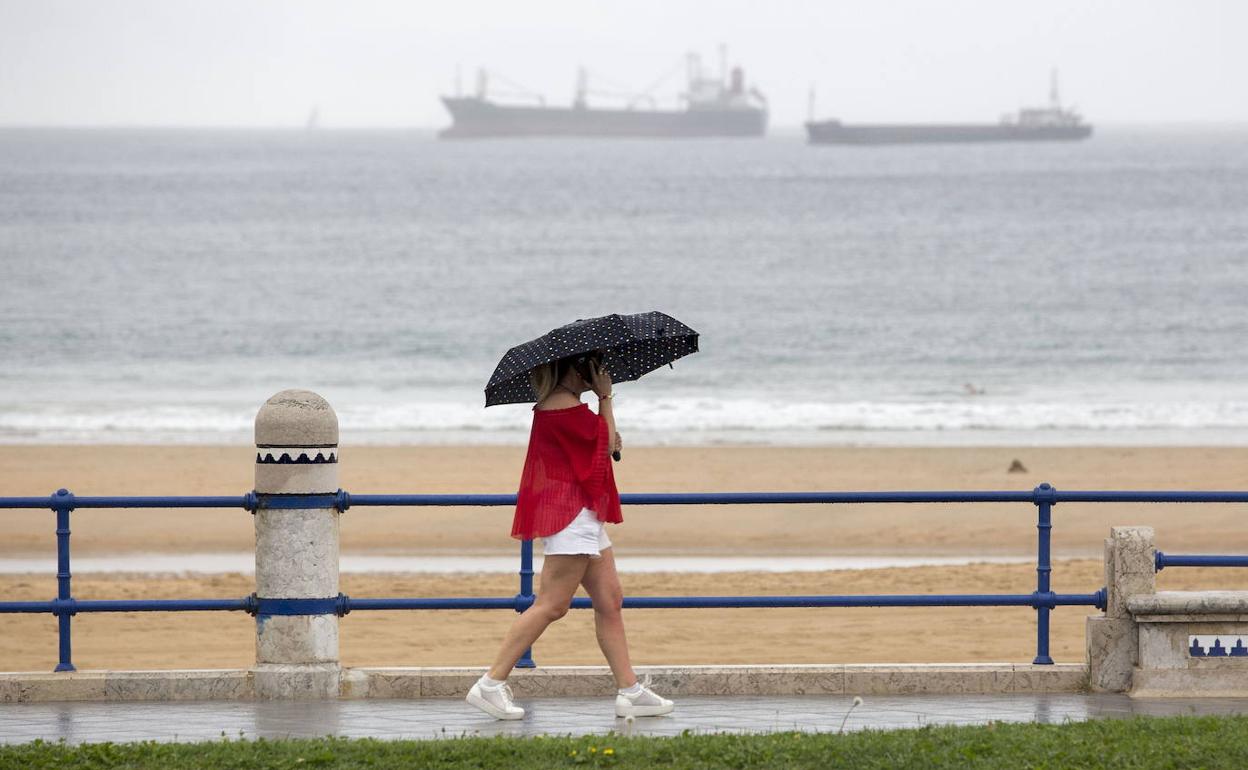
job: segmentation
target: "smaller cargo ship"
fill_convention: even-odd
[[[657,109],[651,93],[666,77],[643,94],[590,91],[588,72],[579,70],[575,95],[570,107],[547,106],[544,97],[513,85],[509,93],[493,95],[489,91],[489,75],[479,70],[475,95],[442,96],[454,124],[438,133],[442,139],[517,137],[628,137],[651,138],[754,137],[765,135],[768,118],[767,99],[755,88],[747,87],[741,67],[727,71],[726,56],[722,51],[719,77],[707,76],[696,53],[686,57],[687,87],[680,97],[681,109]],[[589,95],[597,93],[625,99],[622,105],[614,107],[590,106]],[[512,99],[522,96],[535,104],[520,104],[497,100],[497,96]]]
[[[844,124],[838,120],[810,121],[805,124],[810,144],[878,145],[884,144],[996,142],[1017,141],[1067,141],[1087,139],[1094,129],[1073,109],[1062,108],[1058,93],[1056,71],[1052,76],[1050,87],[1050,104],[1045,107],[1027,108],[1003,117],[997,124]]]

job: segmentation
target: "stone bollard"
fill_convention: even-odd
[[[1138,627],[1127,605],[1131,596],[1155,594],[1155,545],[1154,530],[1149,527],[1113,527],[1109,538],[1105,539],[1105,578],[1107,591],[1106,610],[1104,616],[1092,616],[1087,619],[1086,634],[1090,689],[1097,692],[1127,692],[1132,686],[1133,672],[1138,662]]]
[[[259,410],[255,422],[256,448],[255,487],[260,503],[255,515],[257,617],[255,692],[257,698],[333,698],[339,695],[340,668],[336,603],[339,592],[339,515],[331,496],[339,490],[337,416],[327,402],[314,392],[287,389],[271,397]],[[308,495],[327,495],[318,500],[299,499]]]

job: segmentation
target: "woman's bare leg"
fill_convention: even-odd
[[[488,674],[491,679],[505,680],[523,653],[540,637],[549,624],[564,616],[568,611],[573,597],[584,576],[590,561],[588,556],[557,555],[545,557],[541,574],[540,589],[534,603],[515,620],[505,636],[500,649]]]
[[[629,688],[638,681],[631,664],[622,616],[622,586],[617,572],[612,548],[603,549],[601,559],[591,560],[581,580],[592,601],[598,643],[612,671],[618,688]]]

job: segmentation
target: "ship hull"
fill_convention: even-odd
[[[1048,126],[1025,126],[1005,124],[875,124],[846,125],[836,121],[806,123],[808,139],[811,144],[873,145],[888,144],[1009,142],[1022,141],[1072,141],[1088,138],[1093,131],[1090,125]]]
[[[501,105],[475,98],[443,97],[443,102],[453,117],[453,125],[439,133],[439,138],[450,139],[517,137],[618,137],[655,138],[756,137],[765,135],[767,124],[767,111],[755,108],[731,109],[692,109],[684,111],[637,110],[542,107]]]

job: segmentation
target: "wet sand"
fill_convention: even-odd
[[[918,662],[1029,662],[1035,654],[1035,612],[1025,608],[908,608],[628,610],[625,617],[635,662],[642,664]],[[912,593],[1027,593],[1035,589],[1035,569],[1027,565],[971,565],[967,566],[796,573],[649,573],[624,576],[625,593],[635,596]],[[77,616],[74,620],[74,652],[79,668],[124,668],[129,669],[247,667],[254,662],[254,620],[243,613],[136,613]],[[341,658],[346,666],[487,665],[515,613],[503,610],[477,611],[353,612],[341,621]],[[209,576],[92,575],[74,579],[78,598],[238,598],[253,591],[251,577],[234,574]],[[515,577],[494,575],[405,575],[344,575],[341,590],[355,597],[404,596],[512,596],[517,588]],[[50,670],[56,663],[56,621],[50,616],[21,615],[5,618],[6,632],[0,636],[0,670]],[[539,665],[601,664],[590,611],[574,610],[538,641],[534,653]],[[1093,609],[1063,606],[1052,613],[1052,655],[1058,662],[1078,662],[1084,658],[1084,619]],[[1161,589],[1245,588],[1243,570],[1171,569],[1158,575]],[[1058,561],[1052,576],[1055,591],[1089,594],[1104,585],[1101,563],[1092,560]],[[0,592],[17,600],[45,600],[56,594],[54,576],[0,576]]]

